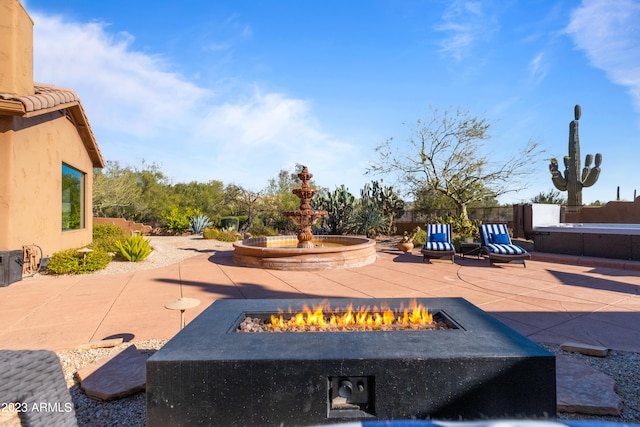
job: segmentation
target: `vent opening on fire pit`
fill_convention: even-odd
[[[328,418],[366,418],[375,417],[374,393],[374,386],[375,382],[373,376],[363,376],[351,377],[341,376],[341,377],[328,377]]]

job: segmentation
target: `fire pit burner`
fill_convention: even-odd
[[[428,308],[435,318],[450,324],[448,329],[432,330],[370,331],[318,333],[237,333],[238,326],[247,316],[267,319],[280,308],[291,307],[294,312],[301,311],[305,304],[312,306],[321,304],[322,300],[218,300],[210,306],[147,361],[147,425],[313,425],[357,420],[436,419],[538,418],[555,416],[556,403],[555,380],[555,356],[463,299],[457,298],[424,298],[416,301]],[[394,309],[410,304],[408,299],[375,300],[371,299],[329,299],[332,307],[388,305]]]
[[[256,314],[248,313],[238,327],[237,332],[353,332],[376,331],[429,330],[457,328],[452,320],[443,313],[430,314],[428,308],[412,300],[408,307],[401,307],[395,310],[388,307],[360,307],[354,308],[352,304],[345,308],[332,309],[329,303],[325,301],[319,306],[309,307],[304,304],[302,312],[294,312],[290,310],[286,313],[280,309],[278,313],[266,314],[262,313]]]

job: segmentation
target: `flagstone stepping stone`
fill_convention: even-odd
[[[609,354],[609,349],[605,347],[586,344],[580,343],[563,343],[560,347],[563,351],[572,352],[578,353],[591,356],[601,357],[605,357]]]
[[[123,340],[122,338],[115,338],[113,339],[109,339],[97,341],[88,342],[77,346],[76,349],[88,350],[90,349],[107,348],[114,347],[118,345],[122,344]]]
[[[141,352],[133,345],[112,356],[100,360],[95,363],[80,370],[76,374],[80,382],[81,389],[89,396],[96,399],[108,401],[120,398],[145,390],[146,382],[146,361],[149,357]]]
[[[578,413],[596,415],[607,415],[620,416],[623,404],[622,400],[615,392],[615,382],[612,378],[569,356],[559,355],[556,359],[557,405],[558,412]]]

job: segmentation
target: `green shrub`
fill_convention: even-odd
[[[210,227],[203,230],[203,239],[213,239],[225,242],[234,242],[240,239],[238,232],[233,230],[221,230],[211,227]]]
[[[162,215],[166,229],[177,234],[182,234],[191,228],[191,221],[193,217],[202,214],[199,210],[190,208],[182,209],[175,207]]]
[[[224,230],[233,230],[237,231],[239,229],[239,225],[240,221],[238,217],[233,216],[230,216],[226,217],[222,217],[220,220],[220,228]]]
[[[217,237],[216,238],[217,240],[225,242],[234,242],[240,239],[240,237],[236,231],[230,230],[224,230],[219,232]]]
[[[94,272],[105,268],[111,261],[111,256],[105,251],[101,249],[95,249],[91,252],[85,254],[77,251],[79,249],[70,249],[57,252],[49,259],[47,266],[47,271],[54,274],[80,274]]]
[[[466,237],[470,237],[479,238],[479,225],[481,222],[477,220],[469,220],[468,218],[464,218],[462,215],[458,216],[449,215],[437,218],[436,222],[442,224],[451,224],[452,232],[453,236]]]
[[[149,239],[146,239],[139,233],[133,236],[132,236],[121,242],[116,243],[120,256],[125,259],[131,262],[136,262],[141,261],[148,257],[152,251]]]
[[[110,238],[115,237],[119,238],[126,237],[125,231],[119,227],[113,224],[94,224],[93,227],[92,234],[93,240],[101,240]]]
[[[217,239],[218,236],[220,232],[217,228],[209,227],[208,227],[203,230],[203,238],[206,239]]]
[[[110,224],[98,224],[93,226],[93,241],[89,247],[95,250],[99,249],[108,252],[117,252],[116,242],[123,240],[127,238],[127,233],[118,226]]]
[[[421,228],[416,234],[413,240],[414,246],[416,247],[420,247],[425,245],[427,236],[426,234],[426,230],[425,230]]]
[[[262,225],[254,225],[247,231],[254,237],[264,237],[275,236],[279,234],[277,230],[273,229],[273,228]]]

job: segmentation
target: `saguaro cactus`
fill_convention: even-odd
[[[552,177],[552,181],[555,187],[561,191],[567,191],[567,211],[577,211],[582,204],[582,189],[593,185],[597,180],[601,171],[600,167],[602,160],[602,156],[599,152],[595,156],[595,160],[594,167],[590,167],[594,157],[590,154],[586,155],[585,162],[585,166],[580,174],[581,167],[580,158],[580,148],[578,122],[581,116],[581,109],[580,105],[576,105],[574,109],[575,119],[570,123],[569,138],[569,156],[564,157],[565,172],[563,176],[558,169],[558,161],[552,158],[549,167]]]

